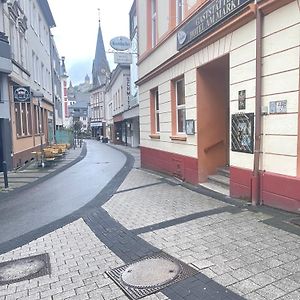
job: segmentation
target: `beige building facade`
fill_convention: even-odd
[[[11,127],[12,145],[11,155],[12,157],[12,167],[16,168],[31,160],[34,156],[32,152],[40,149],[41,145],[47,144],[48,138],[48,124],[53,121],[53,109],[50,48],[50,29],[55,23],[50,9],[47,0],[39,1],[35,0],[25,1],[8,0],[3,7],[3,29],[9,40],[12,52],[12,71],[9,77],[8,85]],[[28,87],[27,92],[28,94],[25,100],[16,101],[16,89],[25,87]]]
[[[300,148],[299,131],[300,127],[299,104],[300,24],[300,0],[263,0],[259,1],[235,0],[216,0],[212,1],[190,0],[137,0],[137,9],[139,36],[139,80],[141,155],[142,163],[144,167],[168,173],[195,184],[202,183],[220,167],[230,166],[230,195],[234,197],[247,198],[255,204],[264,204],[297,212],[300,208]]]

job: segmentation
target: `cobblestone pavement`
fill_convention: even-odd
[[[21,247],[0,255],[0,262],[43,253],[50,253],[51,274],[21,282],[0,286],[0,300],[19,299],[128,299],[121,290],[104,272],[162,250],[199,271],[196,275],[169,286],[157,293],[142,299],[201,300],[228,299],[278,299],[295,300],[300,299],[300,232],[299,227],[283,223],[281,218],[276,224],[272,210],[252,209],[242,205],[235,205],[206,196],[190,190],[177,181],[139,169],[133,169],[125,180],[107,201],[101,199],[102,206],[96,204],[75,221],[37,239]]]

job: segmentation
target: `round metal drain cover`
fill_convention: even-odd
[[[43,261],[39,258],[28,258],[26,259],[18,260],[0,267],[0,280],[3,281],[7,281],[16,280],[24,277],[29,276],[38,272],[45,266],[45,262]]]
[[[166,284],[170,282],[176,278],[181,273],[182,267],[177,263],[167,259],[161,258],[152,258],[140,261],[128,266],[124,271],[121,276],[122,281],[129,286],[141,288],[148,287],[155,287]]]

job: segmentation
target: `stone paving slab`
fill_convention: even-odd
[[[272,227],[259,222],[269,217],[263,214],[257,214],[247,211],[237,214],[224,213],[195,220],[168,228],[146,233],[140,235],[144,240],[192,266],[197,267],[202,273],[236,293],[243,296],[247,299],[276,299],[292,292],[298,293],[300,289],[300,237]]]
[[[150,178],[148,174],[141,170],[137,169],[133,169],[128,175],[124,181],[118,189],[118,191],[122,191],[150,185],[155,184],[161,183],[161,176],[153,175]]]
[[[208,210],[227,206],[227,205],[217,200],[204,196],[200,197],[198,193],[188,190],[180,186],[173,186],[163,183],[158,185],[147,187],[142,187],[138,189],[117,194],[114,195],[103,207],[112,217],[118,221],[128,229],[134,229],[187,215]],[[153,175],[148,173],[149,181],[153,180]]]

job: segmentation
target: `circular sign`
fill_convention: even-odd
[[[127,50],[131,47],[131,43],[130,39],[124,36],[119,36],[112,39],[111,38],[110,44],[112,48],[118,51],[123,51]]]
[[[25,102],[30,100],[30,88],[28,87],[14,87],[14,100],[17,101],[21,102]]]

